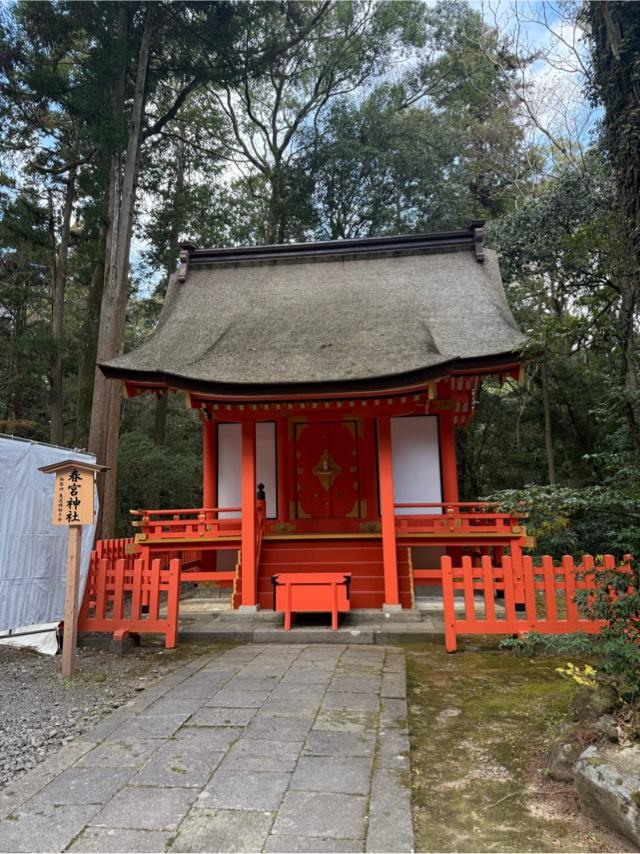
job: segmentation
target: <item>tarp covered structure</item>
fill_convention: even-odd
[[[54,477],[38,471],[39,467],[65,459],[89,463],[95,462],[93,455],[0,435],[0,631],[15,630],[38,624],[57,622],[63,619],[66,571],[67,525],[52,526]],[[83,593],[88,571],[95,526],[87,525],[83,527],[81,559],[80,600]]]

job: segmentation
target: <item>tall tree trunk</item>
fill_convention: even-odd
[[[556,485],[556,476],[555,455],[553,442],[553,438],[549,392],[548,373],[546,363],[542,361],[541,368],[541,390],[544,418],[544,435],[548,477],[548,481],[550,485]]]
[[[165,292],[170,277],[174,272],[180,248],[179,244],[183,218],[181,209],[182,195],[184,191],[185,163],[185,148],[184,139],[181,135],[178,141],[176,153],[176,166],[173,207],[173,214],[171,230],[169,237],[169,261],[165,288]],[[155,406],[153,439],[157,446],[161,447],[166,444],[168,409],[168,394],[166,393],[157,397]],[[146,499],[147,507],[151,509],[159,506],[161,497],[158,489],[150,488]]]
[[[51,371],[51,412],[50,439],[52,444],[64,444],[64,399],[63,376],[64,341],[64,306],[67,262],[72,214],[75,197],[76,167],[71,166],[67,180],[65,199],[58,252],[54,264],[52,287],[52,332],[55,348]]]
[[[625,276],[621,286],[621,301],[618,317],[618,334],[621,353],[621,383],[625,397],[624,404],[624,409],[630,436],[636,450],[640,452],[640,407],[639,388],[636,358],[636,344],[635,325],[640,295],[640,287],[636,286],[631,276]],[[640,280],[640,275],[636,269],[636,281]],[[631,270],[635,267],[632,261]]]
[[[91,417],[97,346],[99,331],[101,300],[104,282],[106,239],[106,225],[101,231],[98,243],[98,257],[88,287],[78,372],[77,393],[76,429],[74,443],[78,447],[87,447]]]
[[[640,154],[640,21],[637,4],[629,2],[592,2],[585,6],[586,17],[589,23],[592,46],[592,87],[604,108],[602,123],[602,140],[610,158],[616,180],[617,202],[620,213],[621,246],[619,251],[621,304],[617,320],[617,332],[620,351],[621,390],[624,397],[624,411],[631,439],[636,450],[640,451],[640,402],[638,398],[638,369],[636,361],[637,336],[636,331],[637,313],[640,300]]]
[[[124,334],[128,288],[129,256],[135,205],[145,99],[145,91],[152,33],[153,5],[147,4],[145,14],[145,20],[138,58],[135,86],[128,130],[128,136],[124,165],[120,168],[120,156],[115,156],[112,163],[110,198],[110,219],[106,253],[105,278],[100,315],[100,329],[97,347],[97,362],[107,361],[121,352]],[[100,505],[97,533],[102,537],[113,537],[116,515],[117,457],[121,399],[120,385],[106,379],[96,366],[89,444],[89,448],[103,464],[110,466],[99,485]]]
[[[288,228],[288,214],[286,209],[284,180],[281,162],[276,162],[269,177],[270,191],[269,197],[267,230],[266,239],[268,244],[281,244],[286,240]]]

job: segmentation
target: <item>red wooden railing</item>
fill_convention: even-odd
[[[122,637],[128,633],[155,633],[165,634],[165,648],[175,648],[177,639],[180,584],[180,560],[176,558],[170,560],[167,568],[163,568],[161,559],[153,559],[149,565],[142,559],[119,558],[114,561],[107,558],[94,559],[91,564],[85,593],[78,621],[78,632],[111,632],[116,637]]]
[[[146,542],[157,542],[162,540],[191,539],[215,539],[222,536],[241,537],[241,518],[227,518],[221,514],[240,513],[242,508],[236,507],[216,508],[171,509],[165,510],[130,510],[131,515],[138,518],[132,522]]]
[[[531,557],[523,556],[520,566],[514,568],[511,557],[505,555],[498,566],[489,556],[482,557],[480,566],[473,566],[471,557],[463,557],[459,567],[453,567],[451,557],[441,557],[446,651],[453,652],[457,647],[457,636],[461,634],[516,634],[531,632],[559,634],[581,632],[597,634],[606,622],[593,620],[582,614],[576,601],[576,590],[595,590],[597,573],[592,556],[586,555],[578,566],[570,556],[563,557],[561,566],[555,566],[551,557],[542,557],[540,566],[534,566]],[[614,569],[616,565],[614,556],[606,555],[602,569]],[[516,602],[523,602],[523,611],[517,611]],[[496,593],[503,594],[503,601],[496,601]],[[459,612],[455,607],[456,602],[463,606]]]
[[[91,567],[97,561],[105,559],[114,564],[119,558],[124,560],[127,571],[131,571],[134,561],[140,556],[134,538],[97,540],[91,555]],[[178,554],[154,549],[152,558],[161,560],[161,567],[166,569],[172,557],[179,557],[181,562],[181,572],[183,573],[193,566],[199,564],[200,552],[193,550],[181,550]],[[183,580],[190,580],[188,577]]]
[[[135,547],[135,542],[133,538],[122,538],[120,539],[108,539],[96,541],[94,551],[96,559],[100,560],[104,558],[112,561],[123,559],[132,564],[135,557],[134,551]]]
[[[447,534],[463,534],[502,533],[508,536],[511,531],[520,535],[522,520],[527,517],[523,514],[496,512],[497,502],[450,502],[448,503],[395,503],[396,517],[396,530],[398,534],[440,532]],[[396,512],[405,510],[424,511],[419,513],[408,513]]]

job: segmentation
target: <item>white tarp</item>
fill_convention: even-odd
[[[19,632],[41,624],[57,623],[63,619],[66,571],[67,527],[51,525],[55,476],[38,471],[39,467],[67,459],[95,463],[95,456],[58,447],[0,436],[0,635],[9,629]],[[88,571],[95,526],[85,525],[82,534],[80,592],[81,601]],[[36,634],[33,638],[34,645],[38,643]]]

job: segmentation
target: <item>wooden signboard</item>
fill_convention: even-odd
[[[96,472],[105,471],[107,467],[71,460],[63,461],[40,468],[41,472],[55,474],[54,497],[52,515],[52,525],[68,525],[67,564],[64,621],[64,635],[62,657],[62,675],[71,676],[75,667],[75,651],[77,639],[77,627],[82,525],[94,523],[94,481]]]
[[[94,471],[89,471],[80,464],[56,472],[54,492],[55,497],[54,502],[52,522],[55,525],[75,525],[92,524],[94,520]]]

